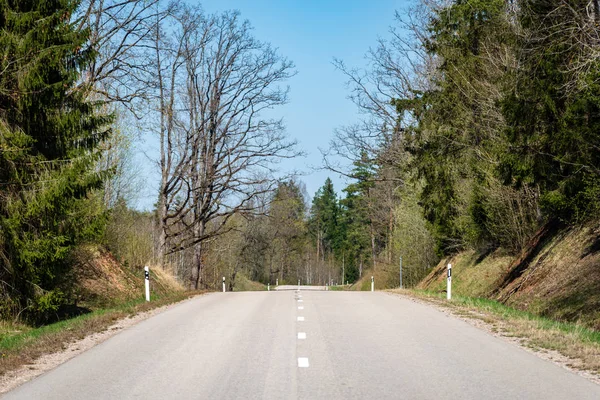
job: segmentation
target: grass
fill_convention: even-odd
[[[359,291],[371,291],[371,277],[374,277],[375,290],[382,290],[396,288],[399,286],[399,282],[398,269],[389,265],[386,265],[379,263],[376,269],[371,268],[364,270],[361,278],[357,281],[350,285],[350,290]],[[407,278],[405,274],[405,278]]]
[[[334,285],[329,287],[329,290],[336,291],[349,291],[351,286],[349,285]]]
[[[177,292],[172,294],[154,298],[152,302],[146,302],[142,299],[127,302],[113,308],[101,309],[70,319],[39,327],[32,327],[22,324],[17,324],[4,321],[0,323],[0,376],[7,372],[32,363],[40,356],[62,350],[70,343],[83,338],[90,334],[103,331],[120,319],[169,304],[183,300],[197,294],[197,292]]]
[[[250,280],[244,274],[238,273],[236,277],[234,289],[235,292],[248,291],[267,291],[267,285],[263,285],[262,283]],[[271,290],[274,290],[275,284],[271,285]]]
[[[445,293],[433,292],[419,290],[401,291],[394,290],[390,292],[408,294],[449,308],[455,313],[465,317],[479,319],[491,325],[492,329],[504,335],[519,338],[522,344],[535,350],[547,350],[556,351],[573,361],[569,364],[573,367],[594,372],[600,375],[600,331],[595,330],[578,323],[557,321],[513,308],[492,300],[481,298],[462,296],[454,296],[450,302],[445,300]]]
[[[453,291],[467,296],[478,297],[484,297],[488,295],[498,287],[498,283],[506,272],[506,267],[512,262],[512,257],[504,255],[499,250],[481,259],[480,254],[472,250],[465,251],[439,264],[433,271],[435,275],[435,279],[423,279],[418,288],[433,291],[441,291],[446,289],[446,266],[448,262],[452,262],[453,287]]]

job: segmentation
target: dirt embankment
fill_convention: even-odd
[[[453,280],[453,294],[494,299],[513,307],[557,320],[579,322],[600,331],[600,223],[570,229],[541,231],[523,253],[516,257],[508,255],[499,250],[486,255],[480,255],[473,251],[467,251],[441,261],[421,283],[418,288],[435,291],[444,291],[446,287],[446,264],[452,262]]]
[[[121,304],[125,302],[139,299],[144,296],[144,271],[143,266],[130,266],[122,264],[109,252],[96,246],[85,246],[78,249],[75,257],[76,261],[75,276],[75,289],[79,306],[87,307],[92,309],[108,307]],[[150,266],[151,296],[162,296],[184,291],[182,285],[177,281],[172,272],[155,266]]]

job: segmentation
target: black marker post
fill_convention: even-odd
[[[145,275],[145,297],[147,302],[151,301],[150,300],[150,293],[149,274],[149,267],[147,266],[144,267]]]
[[[449,263],[447,266],[447,300],[451,300],[451,295],[452,271],[452,265]]]

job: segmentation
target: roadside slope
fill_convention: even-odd
[[[418,289],[440,292],[446,289],[446,264],[453,263],[453,293],[464,296],[489,298],[521,310],[562,321],[578,322],[600,331],[600,223],[561,231],[553,235],[546,240],[541,240],[517,258],[506,255],[499,250],[487,255],[481,256],[472,251],[463,252],[450,258],[441,261],[419,285]]]

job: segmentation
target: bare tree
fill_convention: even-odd
[[[147,59],[156,24],[166,17],[171,6],[162,7],[163,0],[83,0],[75,17],[82,29],[89,29],[91,46],[97,53],[93,63],[89,66],[84,77],[84,83],[89,85],[93,95],[105,101],[122,105],[139,116],[139,102],[147,99],[150,87],[148,78]]]
[[[185,92],[178,89],[186,84],[186,49],[192,37],[196,38],[204,16],[197,10],[180,9],[175,7],[167,11],[165,15],[157,14],[155,19],[152,48],[153,57],[148,59],[147,68],[154,80],[151,86],[155,89],[150,101],[149,125],[156,130],[159,138],[160,148],[158,164],[161,176],[158,193],[157,215],[158,231],[157,257],[160,264],[164,263],[166,255],[170,253],[167,242],[171,225],[178,225],[185,216],[191,190],[186,180],[188,169],[190,137],[183,132],[180,113],[183,107]],[[197,44],[203,46],[203,41]]]
[[[194,262],[188,278],[190,287],[198,288],[201,283],[205,244],[213,238],[234,229],[234,224],[228,223],[233,216],[259,212],[261,196],[272,191],[282,177],[277,177],[276,165],[278,160],[297,156],[296,143],[287,139],[282,119],[269,118],[272,109],[287,102],[288,88],[279,85],[294,74],[292,63],[279,55],[275,49],[253,38],[250,23],[241,20],[238,12],[228,12],[218,15],[204,15],[200,10],[182,6],[171,11],[169,16],[156,26],[154,43],[155,55],[154,67],[157,84],[156,102],[159,110],[161,151],[159,164],[162,173],[159,197],[160,252],[163,256],[190,248],[194,248]]]
[[[238,12],[228,12],[210,19],[211,34],[210,42],[196,54],[187,56],[188,63],[189,113],[192,144],[189,182],[192,194],[189,210],[193,216],[193,222],[182,230],[171,234],[175,241],[175,248],[195,247],[195,265],[190,276],[190,287],[197,288],[201,277],[203,242],[223,232],[228,220],[235,214],[253,212],[256,204],[255,199],[262,193],[274,190],[278,181],[275,177],[274,160],[296,156],[295,143],[286,139],[282,120],[265,118],[264,112],[287,102],[288,88],[281,88],[278,84],[291,76],[294,64],[280,56],[267,44],[258,41],[252,37],[250,24],[246,21],[241,21]],[[190,236],[186,234],[189,228],[194,233]]]
[[[396,26],[389,29],[389,39],[380,38],[375,48],[369,49],[365,57],[368,62],[366,70],[349,67],[341,60],[335,58],[333,65],[345,75],[350,92],[349,98],[355,103],[361,116],[359,122],[337,129],[329,149],[323,152],[323,157],[326,168],[354,179],[347,164],[366,159],[381,165],[397,166],[403,163],[407,155],[401,142],[404,129],[415,121],[408,115],[398,115],[394,100],[415,98],[431,84],[431,75],[435,69],[436,60],[427,54],[423,45],[427,37],[424,31],[427,19],[434,4],[421,4],[405,15],[396,14]],[[387,179],[397,179],[389,175]]]

